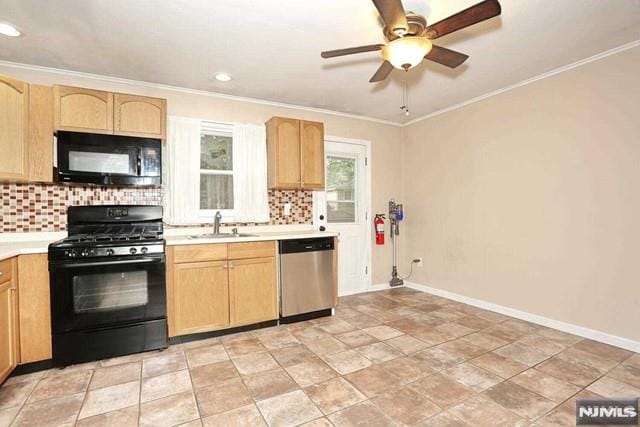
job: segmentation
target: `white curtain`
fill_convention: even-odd
[[[168,135],[163,158],[164,210],[165,223],[174,224],[195,224],[199,222],[199,190],[200,168],[200,146],[201,122],[197,119],[170,116],[168,123]]]
[[[234,222],[266,222],[270,221],[267,187],[267,163],[266,140],[266,130],[264,125],[242,124],[233,124],[233,160]]]

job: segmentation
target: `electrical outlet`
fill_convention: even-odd
[[[423,267],[423,261],[422,257],[414,257],[413,262],[418,267]]]
[[[292,207],[291,203],[284,203],[283,209],[284,213],[283,211],[284,216],[289,216],[291,215],[291,211]]]

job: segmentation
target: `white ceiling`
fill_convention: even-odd
[[[371,0],[236,0],[232,1],[210,0],[0,0],[0,18],[19,26],[26,35],[16,39],[0,36],[0,59],[4,60],[197,89],[350,113],[398,122],[404,122],[574,62],[640,38],[640,0],[502,0],[502,16],[439,39],[437,43],[470,55],[470,59],[455,71],[426,61],[408,72],[410,117],[404,117],[400,112],[402,71],[394,71],[391,78],[380,84],[367,83],[381,61],[378,52],[322,60],[319,51],[382,42],[380,23]],[[405,9],[421,14],[432,24],[480,0],[404,0]],[[235,79],[225,84],[212,79],[216,71],[228,71]]]

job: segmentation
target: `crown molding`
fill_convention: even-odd
[[[29,64],[18,63],[4,60],[0,60],[0,66],[36,71],[40,71],[55,74],[92,79],[94,80],[152,88],[229,100],[291,109],[318,113],[366,121],[403,128],[428,119],[469,105],[558,74],[627,50],[635,48],[640,46],[640,39],[605,51],[592,56],[521,81],[486,93],[459,103],[413,119],[403,123],[361,115],[346,113],[338,111],[258,99],[225,94],[217,92],[193,89],[182,87],[129,79],[120,78]]]
[[[430,118],[449,112],[500,94],[564,72],[630,49],[640,46],[640,39],[639,39],[605,51],[592,56],[538,75],[487,93],[470,99],[454,105],[428,114],[403,123],[402,127],[407,127]]]
[[[12,68],[43,72],[74,77],[93,79],[93,80],[130,85],[141,87],[152,88],[170,91],[205,96],[228,100],[304,111],[330,115],[371,122],[398,127],[403,127],[402,123],[361,115],[353,114],[332,110],[266,100],[232,95],[216,92],[162,84],[136,80],[114,77],[82,72],[49,67],[13,62],[4,60],[0,60],[0,66],[4,66]]]

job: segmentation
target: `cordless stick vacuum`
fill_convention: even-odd
[[[404,283],[403,279],[398,276],[396,261],[396,240],[399,233],[399,223],[403,218],[403,209],[402,204],[395,203],[395,199],[391,199],[389,204],[390,238],[391,236],[393,255],[393,263],[391,277],[389,284],[391,287],[402,286]]]

